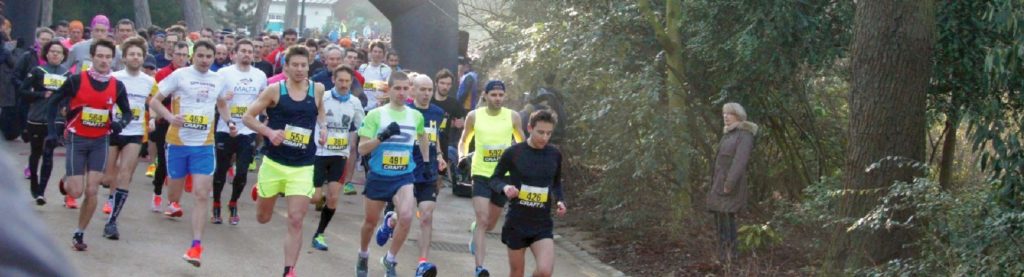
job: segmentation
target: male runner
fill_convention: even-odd
[[[436,276],[437,272],[436,266],[427,261],[432,235],[432,216],[436,203],[438,188],[437,180],[439,170],[445,170],[447,165],[445,159],[440,155],[441,151],[439,140],[439,135],[442,131],[442,125],[445,119],[445,111],[438,106],[431,103],[431,99],[434,93],[433,81],[426,75],[420,74],[415,77],[413,90],[414,102],[409,107],[419,111],[424,119],[424,128],[429,139],[429,161],[436,161],[436,167],[430,165],[435,163],[422,163],[423,159],[421,154],[414,152],[413,157],[417,164],[414,174],[414,194],[418,204],[420,227],[419,247],[420,251],[419,265],[415,276],[424,276],[431,277]]]
[[[325,145],[318,145],[314,178],[314,185],[316,189],[315,200],[321,197],[323,184],[327,182],[326,206],[323,210],[317,230],[313,236],[312,247],[325,252],[328,248],[323,235],[337,208],[341,187],[341,182],[348,182],[351,178],[356,159],[350,159],[351,153],[355,153],[356,129],[360,125],[365,114],[358,98],[354,97],[349,89],[354,71],[350,66],[342,65],[335,68],[332,74],[337,85],[325,94],[323,100],[326,110],[327,130],[317,129],[317,133],[327,132],[327,140]],[[329,53],[328,58],[333,54]]]
[[[199,268],[202,250],[201,239],[206,218],[206,211],[209,207],[209,196],[215,165],[214,134],[215,110],[220,108],[220,120],[231,121],[225,109],[225,85],[219,74],[209,69],[213,61],[215,46],[209,40],[201,40],[196,42],[193,48],[193,65],[175,71],[158,84],[159,92],[150,101],[149,105],[153,110],[170,123],[166,136],[167,149],[165,166],[170,179],[168,200],[172,203],[166,208],[165,215],[172,217],[181,217],[183,213],[179,204],[186,175],[192,175],[195,201],[195,211],[192,216],[192,231],[193,239],[190,249],[184,254],[183,259]],[[172,100],[172,111],[160,103],[169,96]]]
[[[560,175],[562,158],[560,151],[548,143],[557,121],[550,111],[542,110],[533,113],[530,117],[528,128],[530,135],[526,142],[515,144],[503,152],[491,178],[500,178],[509,173],[509,183],[501,189],[510,200],[510,206],[502,232],[502,242],[508,246],[510,276],[524,276],[525,258],[526,247],[531,249],[537,266],[532,276],[547,277],[552,276],[554,265],[553,223],[551,216],[552,203],[557,203],[557,216],[563,216],[566,211]]]
[[[106,171],[103,179],[110,183],[111,197],[107,203],[112,203],[113,207],[104,230],[104,237],[113,240],[119,239],[119,234],[117,226],[117,218],[122,210],[129,193],[128,189],[137,166],[143,134],[147,131],[142,120],[148,98],[155,89],[156,81],[151,77],[141,72],[142,64],[146,54],[146,41],[140,37],[136,36],[125,40],[121,45],[123,59],[126,69],[112,73],[115,78],[123,83],[127,91],[128,102],[131,109],[131,116],[124,113],[115,113],[115,118],[127,117],[130,122],[118,135],[110,135]]]
[[[389,104],[378,109],[370,110],[358,132],[360,139],[358,153],[369,153],[369,171],[364,191],[365,199],[364,203],[365,217],[362,227],[359,254],[356,269],[356,276],[366,276],[368,272],[368,247],[372,235],[380,219],[380,214],[389,200],[397,206],[398,218],[394,240],[388,252],[381,260],[386,272],[386,276],[397,276],[395,255],[401,248],[407,237],[414,214],[414,179],[413,172],[417,164],[411,160],[415,138],[420,140],[420,150],[423,157],[429,157],[428,149],[428,138],[424,129],[422,114],[405,106],[404,101],[412,88],[412,83],[406,74],[399,72],[391,73],[388,83],[389,90],[387,94],[390,100]],[[429,159],[423,164],[430,164]]]
[[[228,206],[230,214],[230,224],[237,225],[239,221],[237,202],[242,193],[247,182],[247,173],[254,157],[256,133],[246,126],[238,124],[250,105],[267,86],[266,76],[262,71],[252,66],[254,54],[254,48],[251,41],[244,39],[235,44],[235,58],[237,63],[222,69],[218,72],[226,83],[228,91],[227,100],[229,114],[234,126],[230,126],[224,122],[218,122],[216,137],[216,145],[217,165],[213,180],[213,216],[211,220],[214,224],[221,224],[221,194],[223,190],[228,169],[232,167],[232,159],[234,156],[236,169],[232,182],[232,192]]]
[[[472,158],[473,204],[476,216],[476,220],[473,225],[473,238],[470,242],[470,250],[475,255],[477,276],[489,276],[489,272],[483,267],[486,251],[485,235],[487,231],[492,231],[508,198],[502,192],[503,180],[491,178],[495,167],[504,150],[512,145],[513,137],[516,142],[522,141],[521,121],[518,112],[502,107],[505,95],[505,86],[503,82],[498,80],[490,80],[485,87],[485,98],[486,106],[475,110],[468,113],[459,146],[460,161],[468,155],[469,141],[474,141],[475,153]]]
[[[448,69],[440,69],[435,76],[436,92],[430,102],[441,107],[445,114],[444,119],[440,125],[439,134],[439,141],[445,161],[451,161],[452,157],[449,157],[449,146],[458,143],[455,139],[457,138],[456,131],[464,127],[464,120],[466,112],[460,103],[454,97],[450,97],[451,90],[455,77]],[[455,185],[455,180],[452,180],[452,184]]]
[[[95,211],[97,203],[96,195],[106,162],[108,139],[108,135],[120,132],[129,122],[130,116],[123,117],[118,121],[112,121],[112,110],[115,103],[122,114],[130,115],[131,111],[124,84],[111,76],[110,68],[116,48],[111,41],[98,40],[90,47],[91,59],[94,64],[86,72],[72,76],[51,96],[47,120],[49,124],[48,144],[57,145],[63,136],[67,141],[66,177],[64,189],[69,196],[76,198],[84,194],[85,198],[79,217],[78,228],[73,235],[72,242],[75,250],[83,251],[88,247],[84,242],[84,232]],[[56,122],[57,113],[63,107],[67,107],[67,130],[58,130]]]
[[[308,80],[309,60],[309,53],[304,46],[298,45],[289,48],[285,53],[285,71],[288,75],[287,80],[271,85],[261,93],[251,105],[243,117],[244,124],[267,138],[270,143],[259,171],[259,181],[255,188],[259,197],[257,201],[257,219],[259,223],[264,224],[270,221],[278,195],[283,194],[287,203],[288,215],[288,232],[285,238],[284,256],[285,263],[284,276],[293,276],[301,248],[302,226],[314,188],[314,158],[317,148],[312,139],[314,129],[325,129],[325,113],[322,100],[324,92],[323,86]],[[269,119],[266,124],[259,122],[255,117],[265,111]],[[325,132],[320,134],[318,143],[324,144],[327,136]]]

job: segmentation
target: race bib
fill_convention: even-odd
[[[197,130],[208,130],[210,121],[210,119],[208,116],[199,114],[192,113],[188,113],[183,116],[184,122],[184,128],[192,129]]]
[[[348,147],[348,137],[344,136],[344,133],[338,132],[331,132],[327,139],[326,149],[331,150],[342,150]]]
[[[105,127],[109,121],[110,111],[106,109],[97,109],[88,107],[84,107],[81,113],[82,124],[86,126],[93,127]]]
[[[524,184],[522,184],[518,194],[519,202],[522,205],[530,207],[539,208],[543,207],[548,201],[549,189],[548,187],[535,187]]]
[[[305,149],[309,143],[311,138],[312,130],[300,127],[289,125],[285,125],[285,139],[283,143],[287,146]]]
[[[388,170],[402,171],[407,169],[410,161],[410,152],[406,151],[384,151],[383,156],[383,169]]]
[[[436,128],[430,127],[428,128],[424,128],[426,133],[427,133],[429,140],[432,143],[436,143],[437,141],[437,132]]]
[[[132,121],[136,121],[140,120],[142,112],[141,108],[135,107],[131,107],[132,117]],[[123,117],[123,115],[120,109],[115,109],[115,117],[119,119]]]
[[[48,73],[44,75],[43,81],[43,85],[46,89],[55,91],[59,89],[61,85],[65,82],[67,77],[62,75],[54,74],[50,74]]]
[[[230,115],[232,118],[239,119],[244,115],[247,110],[248,106],[231,106],[230,109]]]
[[[483,154],[483,158],[484,162],[498,162],[505,149],[505,145],[484,145]]]

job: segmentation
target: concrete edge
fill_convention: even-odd
[[[573,256],[590,265],[607,272],[611,274],[607,276],[618,277],[622,277],[629,276],[609,265],[604,263],[577,245],[577,242],[571,240],[564,236],[556,234],[556,238],[554,241],[556,245],[569,251]]]

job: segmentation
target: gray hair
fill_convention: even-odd
[[[747,121],[747,114],[743,106],[739,104],[734,102],[730,102],[723,105],[723,113],[730,113],[736,115],[739,121]]]

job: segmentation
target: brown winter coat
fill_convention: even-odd
[[[722,137],[714,165],[714,172],[712,186],[707,194],[706,203],[709,210],[715,212],[725,212],[734,213],[745,206],[750,194],[747,182],[747,170],[754,144],[754,138],[758,129],[758,125],[744,120]],[[724,193],[726,186],[731,190],[728,194]]]

